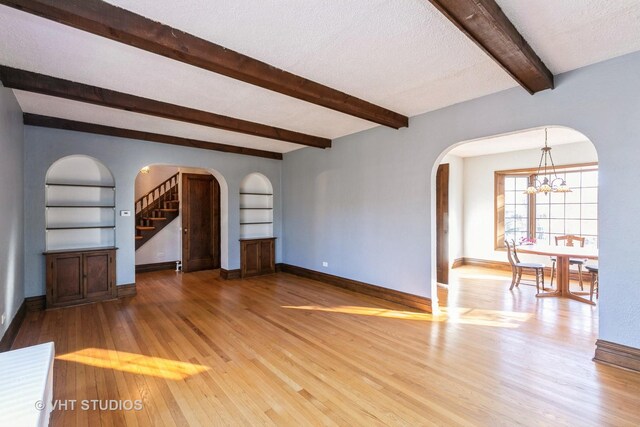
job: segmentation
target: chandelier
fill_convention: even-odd
[[[524,194],[533,194],[540,193],[547,194],[551,192],[566,193],[572,191],[567,185],[565,180],[557,176],[557,175],[551,153],[551,147],[548,146],[548,141],[547,128],[545,128],[545,140],[544,147],[541,149],[542,153],[537,172],[534,180],[524,192]]]

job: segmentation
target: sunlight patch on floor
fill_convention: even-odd
[[[533,316],[528,313],[471,308],[447,307],[442,307],[439,314],[424,313],[418,312],[386,309],[373,307],[353,306],[336,306],[332,307],[316,306],[282,306],[283,308],[299,310],[306,310],[324,312],[370,316],[398,319],[427,321],[432,322],[444,322],[462,324],[508,328],[517,328]]]
[[[507,275],[500,275],[484,274],[462,273],[457,274],[457,279],[474,280],[481,280],[485,281],[489,280],[494,281],[504,281],[506,280],[511,281],[511,274]],[[528,276],[523,276],[523,280],[527,279]]]
[[[182,380],[188,377],[212,369],[206,366],[139,354],[96,348],[87,348],[78,351],[57,356],[56,359],[77,363],[99,368],[111,369],[129,373],[162,378],[172,380]]]

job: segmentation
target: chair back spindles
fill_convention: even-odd
[[[575,247],[574,242],[578,242],[580,245],[580,247],[584,247],[585,242],[586,238],[574,235],[566,235],[562,236],[556,236],[555,238],[556,246],[559,246],[561,242],[564,242],[564,245],[568,247]]]

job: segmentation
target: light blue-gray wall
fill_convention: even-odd
[[[0,236],[0,313],[5,314],[6,318],[4,324],[0,326],[0,337],[2,337],[24,299],[23,256],[23,160],[24,154],[22,112],[12,91],[5,88],[0,84]]]
[[[45,272],[43,252],[45,248],[45,178],[48,168],[57,160],[66,156],[79,154],[94,157],[109,168],[116,180],[116,209],[118,213],[122,210],[134,211],[134,192],[136,175],[143,166],[151,164],[167,164],[203,168],[212,172],[220,180],[222,196],[221,201],[223,237],[227,237],[227,245],[222,245],[222,267],[228,269],[239,269],[239,185],[245,176],[254,172],[262,173],[270,180],[274,188],[274,235],[280,238],[282,229],[281,200],[281,161],[212,151],[69,131],[25,126],[25,217],[25,296],[43,295],[45,291]],[[124,217],[117,215],[116,221],[117,269],[117,285],[135,283],[135,267],[134,216]],[[281,260],[281,239],[277,240],[276,262]],[[224,221],[225,211],[228,217]]]
[[[600,204],[599,208],[601,297],[599,301],[600,338],[640,348],[640,288],[634,279],[640,276],[640,228],[637,224],[640,202],[634,191],[640,175],[640,52],[556,76],[556,89],[530,95],[519,87],[411,118],[409,128],[397,131],[380,127],[338,139],[329,150],[302,149],[285,155],[282,176],[283,188],[284,262],[398,290],[429,297],[435,277],[432,254],[436,244],[432,236],[435,227],[433,182],[435,167],[448,149],[462,141],[548,125],[560,125],[573,128],[585,134],[594,144],[598,152],[600,175]],[[327,268],[322,267],[322,260],[330,263]]]

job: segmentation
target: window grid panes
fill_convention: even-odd
[[[568,186],[573,190],[569,193],[535,194],[536,212],[535,225],[537,243],[555,245],[555,237],[570,234],[585,237],[585,246],[597,246],[598,242],[597,223],[597,194],[598,170],[580,170],[558,173],[558,177],[566,180]]]
[[[513,239],[516,243],[529,236],[529,196],[524,193],[528,185],[528,176],[517,175],[513,176],[508,175],[504,177],[504,231],[505,239],[509,240]]]

